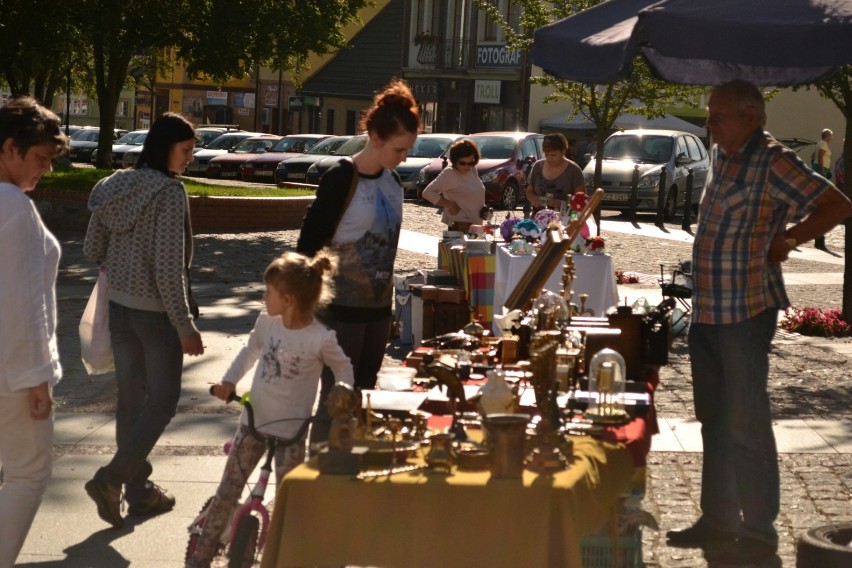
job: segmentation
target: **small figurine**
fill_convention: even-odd
[[[328,448],[350,452],[355,440],[358,436],[358,425],[357,414],[360,409],[360,397],[353,389],[344,383],[337,383],[332,387],[327,400],[327,406],[331,421],[328,442]]]

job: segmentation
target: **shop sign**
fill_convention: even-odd
[[[288,96],[288,110],[297,112],[302,110],[304,105],[302,97],[296,96]]]
[[[227,106],[228,98],[228,93],[220,91],[207,91],[206,93],[207,105]]]
[[[500,104],[501,92],[501,81],[485,80],[476,80],[474,86],[474,103],[485,104]]]
[[[278,104],[278,85],[266,85],[264,93],[264,106],[269,107],[277,108]]]
[[[411,81],[410,85],[412,89],[412,93],[418,102],[438,102],[438,85],[436,81],[421,81]]]
[[[321,97],[308,95],[304,95],[303,100],[304,98],[304,106],[312,106],[317,107],[322,106]]]
[[[508,50],[505,44],[491,45],[477,45],[476,56],[476,68],[517,68],[521,66],[521,51],[516,51]]]
[[[249,116],[251,111],[247,108],[241,107],[242,108],[237,108],[237,114],[241,116]]]

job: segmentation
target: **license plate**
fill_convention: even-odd
[[[303,173],[290,173],[288,174],[287,175],[287,179],[305,179],[307,174]]]
[[[265,171],[261,170],[259,171],[255,171],[255,175],[261,177],[272,177],[273,173],[273,171]]]
[[[604,201],[629,201],[630,197],[630,193],[605,193]]]
[[[221,177],[232,177],[236,178],[237,176],[237,172],[221,172]]]

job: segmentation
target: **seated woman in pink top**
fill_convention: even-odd
[[[473,141],[461,138],[449,148],[449,161],[451,166],[444,169],[424,190],[422,196],[426,200],[445,209],[441,221],[448,225],[449,230],[466,232],[472,224],[481,224],[485,210],[485,188],[477,173],[476,166],[480,158],[479,149]]]

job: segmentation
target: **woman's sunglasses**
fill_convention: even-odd
[[[472,166],[476,165],[476,161],[469,161],[461,160],[457,162],[456,161],[456,165],[461,166]]]

